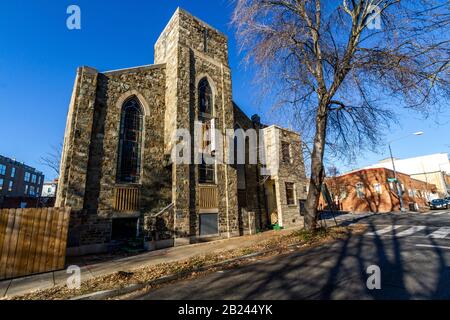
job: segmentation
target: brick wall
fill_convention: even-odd
[[[382,168],[362,170],[335,177],[325,179],[327,186],[335,201],[343,211],[358,212],[387,212],[400,210],[400,204],[395,183],[388,182],[388,178],[394,178],[394,171]],[[404,207],[408,209],[410,203],[416,203],[421,207],[426,206],[427,202],[426,193],[430,193],[435,186],[416,179],[412,179],[408,174],[397,173],[400,182],[404,188],[402,196]],[[322,196],[319,205],[319,209],[326,209],[327,205]],[[360,183],[363,194],[357,194],[356,187]]]

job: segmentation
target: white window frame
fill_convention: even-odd
[[[363,183],[361,182],[360,182],[355,185],[355,189],[357,198],[362,199],[366,198],[365,197],[365,188]]]
[[[382,185],[379,183],[375,183],[374,185],[373,183],[373,187],[376,193],[380,195],[382,194]]]

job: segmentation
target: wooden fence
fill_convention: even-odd
[[[0,209],[0,280],[56,270],[64,268],[65,262],[66,246],[69,220],[70,216],[70,208],[32,208],[28,209]]]

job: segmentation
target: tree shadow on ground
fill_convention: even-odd
[[[250,299],[365,299],[450,299],[450,271],[443,250],[435,247],[425,250],[408,243],[406,238],[396,237],[396,229],[387,235],[377,235],[375,226],[370,220],[366,221],[369,231],[374,235],[349,235],[344,239],[307,250],[297,251],[258,261],[253,264],[212,274],[193,280],[189,280],[146,293],[144,299]],[[378,265],[381,271],[381,290],[369,290],[366,284],[368,277],[367,266]],[[387,224],[397,225],[398,216],[391,216]],[[436,240],[428,237],[429,245],[437,245]]]

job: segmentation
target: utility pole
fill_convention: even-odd
[[[405,211],[403,204],[403,200],[402,195],[403,197],[401,185],[399,182],[395,166],[395,163],[392,152],[391,146],[389,143],[389,148],[392,165],[393,166],[394,176],[397,188],[397,192],[399,199],[400,207],[400,211]]]
[[[406,211],[403,205],[403,200],[402,196],[403,196],[402,192],[403,192],[401,185],[399,181],[395,165],[395,162],[393,157],[392,150],[391,146],[392,142],[406,138],[412,134],[408,134],[410,135],[403,136],[399,138],[392,140],[388,143],[391,160],[394,173],[394,176],[397,188],[397,192],[399,199],[400,207],[400,211]],[[424,132],[420,131],[413,133],[412,135],[419,136],[424,134]]]

